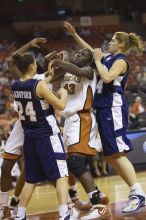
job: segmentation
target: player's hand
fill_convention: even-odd
[[[50,53],[45,56],[45,60],[50,61],[56,59],[60,59],[61,57],[61,55],[55,51],[54,51]]]
[[[42,43],[46,43],[47,41],[47,39],[45,38],[34,38],[30,43],[30,47],[33,47],[40,48],[39,44]]]
[[[56,59],[51,60],[48,64],[48,70],[51,70],[55,65]]]
[[[58,54],[61,60],[66,61],[64,62],[69,62],[70,57],[69,56],[69,52],[64,50],[64,51],[59,52]]]
[[[58,68],[62,65],[63,61],[58,59],[53,59],[55,60],[51,60],[48,65],[49,68],[54,67],[54,68]]]
[[[69,33],[73,36],[76,34],[76,30],[75,29],[73,25],[72,27],[72,24],[70,22],[66,21],[63,22],[65,28],[66,28]]]
[[[93,55],[95,62],[96,60],[101,61],[101,60],[104,55],[101,49],[102,48],[95,48]]]

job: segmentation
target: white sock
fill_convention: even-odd
[[[8,203],[9,197],[8,192],[0,192],[1,195],[0,198],[1,196],[0,200],[1,206],[5,206],[8,207]]]
[[[66,214],[68,210],[68,205],[66,204],[64,205],[59,205],[59,216],[61,217],[65,215],[66,215]]]
[[[140,184],[141,183],[135,183],[131,188],[130,186],[130,190],[131,192],[132,190],[131,195],[133,191],[133,194],[142,195],[144,195],[144,193]]]
[[[88,194],[89,198],[91,199],[93,194],[98,191],[96,190],[93,191],[89,193]]]
[[[20,217],[22,217],[26,215],[26,208],[24,207],[18,206],[17,216]]]

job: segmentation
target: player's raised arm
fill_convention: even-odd
[[[39,48],[39,44],[42,43],[46,43],[47,41],[47,39],[45,38],[34,38],[34,39],[24,45],[12,54],[12,56],[19,53],[24,53],[28,51],[31,47],[34,47]]]
[[[66,21],[64,21],[64,26],[74,39],[78,45],[82,48],[87,48],[91,50],[91,51],[95,51],[94,50],[91,46],[92,45],[90,45],[79,36],[76,31],[74,27],[70,22]]]

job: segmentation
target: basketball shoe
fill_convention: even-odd
[[[85,202],[80,200],[81,199],[77,196],[77,192],[74,190],[70,189],[69,192],[69,193],[71,200],[79,210],[86,211],[92,208],[92,203],[91,205],[90,201]],[[99,190],[97,186],[96,185],[96,189],[99,197],[99,204],[104,204],[104,205],[108,204],[110,200],[109,199],[104,193]]]
[[[26,217],[27,216],[23,216],[19,217],[17,216],[13,219],[16,220],[27,220]]]
[[[122,209],[123,214],[124,213],[127,213],[132,212],[137,210],[141,207],[145,206],[145,204],[146,200],[144,195],[129,195],[129,199],[128,201]]]
[[[67,214],[61,217],[59,217],[59,220],[77,220],[80,213],[73,205],[70,209],[69,207],[69,211],[66,213]]]
[[[97,206],[93,206],[88,214],[82,217],[81,216],[81,220],[88,220],[97,219],[104,220],[109,219],[110,215],[111,216],[109,211],[107,207],[103,205],[95,205]]]
[[[79,197],[75,197],[71,199],[72,202],[75,206],[76,207],[80,210],[85,211],[89,210],[89,208],[90,210],[92,206],[90,202],[91,201],[85,201],[85,202],[81,200],[80,199]]]

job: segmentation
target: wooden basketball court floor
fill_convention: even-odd
[[[111,216],[108,220],[146,220],[146,206],[141,208],[137,211],[129,214],[123,214],[122,211],[122,207],[126,200],[127,200],[128,192],[129,191],[127,186],[122,179],[118,176],[107,176],[105,177],[95,178],[96,183],[102,191],[108,195],[110,199],[110,203],[108,206],[111,211]],[[58,214],[57,209],[58,209],[56,193],[54,187],[47,184],[43,185],[37,186],[34,192],[28,207],[27,210],[27,215],[29,220],[58,220]],[[137,174],[138,180],[141,184],[145,192],[146,192],[146,172],[138,172]],[[87,196],[79,182],[77,185],[78,193],[81,199],[86,201],[87,200]],[[84,215],[85,213],[86,212],[81,212],[80,216]]]

